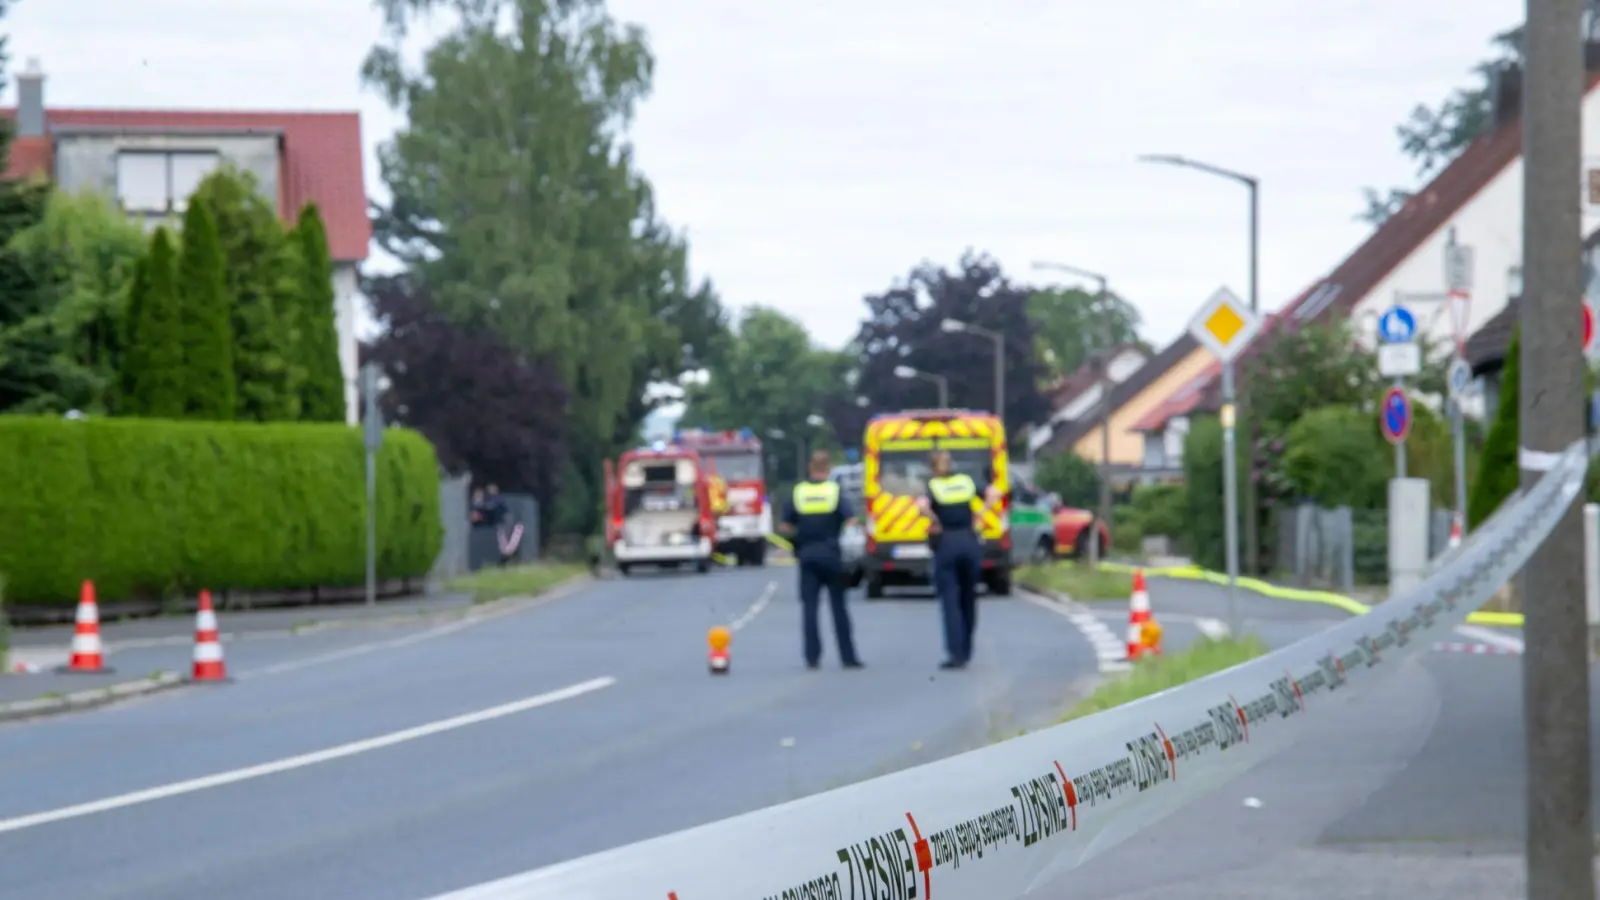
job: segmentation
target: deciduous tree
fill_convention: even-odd
[[[386,418],[418,429],[434,444],[442,465],[454,474],[471,473],[513,492],[529,492],[548,503],[564,465],[567,393],[550,363],[528,359],[482,326],[460,326],[434,308],[424,290],[404,277],[369,281],[366,290],[383,330],[373,343],[363,348],[363,357],[379,364],[390,382],[379,402]]]
[[[1055,376],[1066,376],[1076,371],[1096,352],[1107,347],[1128,344],[1143,346],[1139,333],[1141,318],[1136,307],[1112,291],[1103,297],[1084,290],[1054,288],[1037,291],[1029,300],[1029,309],[1037,331],[1041,360]]]
[[[236,408],[233,355],[234,339],[223,258],[215,223],[204,204],[188,205],[183,220],[183,245],[179,256],[178,291],[180,298],[179,324],[183,337],[182,347],[187,393],[186,411],[189,418],[214,421],[233,421]]]
[[[858,350],[859,389],[875,410],[935,406],[929,383],[896,377],[896,367],[905,366],[948,378],[951,405],[991,411],[995,405],[995,341],[969,333],[947,333],[940,327],[944,318],[966,322],[1004,336],[1005,414],[1013,442],[1020,440],[1023,423],[1041,421],[1049,407],[1038,388],[1044,371],[1035,351],[1037,333],[1028,313],[1032,290],[1012,283],[992,259],[969,252],[952,271],[925,264],[913,270],[907,280],[878,295],[867,297],[868,314],[854,342]]]

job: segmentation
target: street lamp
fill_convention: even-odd
[[[796,433],[793,437],[796,448],[797,455],[796,459],[798,479],[803,481],[805,477],[805,437]],[[782,429],[771,429],[766,433],[771,437],[778,440],[789,440],[789,435]]]
[[[1004,431],[1005,425],[1005,402],[1004,383],[1005,361],[1005,336],[1000,333],[988,330],[964,321],[948,318],[941,320],[941,330],[947,333],[970,333],[991,339],[995,345],[995,413]]]
[[[1248,289],[1250,310],[1259,315],[1258,292],[1259,220],[1259,180],[1255,177],[1174,154],[1147,154],[1139,157],[1139,161],[1187,168],[1230,180],[1246,186],[1249,196],[1249,272]],[[1250,571],[1254,573],[1259,570],[1258,515],[1254,469],[1255,452],[1253,439],[1247,456],[1250,475],[1245,482],[1245,499],[1246,513],[1244,518],[1246,554]],[[1252,418],[1250,429],[1252,436],[1256,433],[1257,425]]]
[[[1033,267],[1037,270],[1051,270],[1063,272],[1091,280],[1096,284],[1096,302],[1102,323],[1102,347],[1099,360],[1101,397],[1099,402],[1101,438],[1099,517],[1110,527],[1111,514],[1110,461],[1110,432],[1109,421],[1111,410],[1110,396],[1112,387],[1109,371],[1110,354],[1112,347],[1111,319],[1107,277],[1095,272],[1064,264],[1049,262],[1034,262]],[[1089,546],[1089,562],[1092,567],[1098,565],[1100,548],[1097,533],[1092,530]]]
[[[1148,154],[1138,157],[1143,162],[1168,165],[1192,169],[1223,178],[1245,185],[1249,193],[1249,250],[1250,268],[1248,286],[1250,309],[1258,314],[1258,295],[1259,205],[1258,200],[1259,180],[1255,177],[1177,155],[1167,154]]]
[[[919,378],[933,382],[937,386],[939,408],[943,409],[949,407],[948,394],[948,379],[944,376],[923,372],[909,366],[901,365],[895,367],[894,374],[900,379],[914,379]]]

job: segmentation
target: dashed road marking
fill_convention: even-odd
[[[18,831],[59,821],[82,817],[240,782],[348,757],[493,720],[574,698],[609,687],[617,682],[614,677],[605,676],[497,706],[321,750],[260,764],[47,811],[0,820],[0,833]]]
[[[1127,671],[1132,667],[1127,658],[1127,645],[1106,626],[1093,611],[1074,601],[1067,599],[1056,599],[1023,591],[1018,595],[1026,601],[1064,617],[1076,627],[1088,641],[1095,653],[1099,670],[1101,673]]]
[[[1203,617],[1196,617],[1191,621],[1199,632],[1212,640],[1223,640],[1229,636],[1230,630],[1226,623],[1219,619]]]
[[[1477,642],[1495,647],[1508,653],[1521,654],[1524,650],[1524,645],[1521,639],[1486,628],[1470,625],[1461,625],[1456,628],[1456,632],[1465,637],[1470,638]]]
[[[778,584],[774,581],[770,581],[755,602],[738,617],[730,623],[728,627],[731,632],[737,632],[748,625],[767,608],[775,595]]]

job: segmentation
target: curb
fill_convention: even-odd
[[[1353,616],[1359,616],[1371,611],[1374,607],[1333,592],[1287,588],[1249,577],[1239,577],[1236,582],[1239,587],[1272,599],[1317,603],[1339,609]],[[1226,586],[1228,581],[1225,575],[1194,566],[1143,568],[1146,577],[1162,577],[1177,580],[1196,580]],[[1478,610],[1468,615],[1467,624],[1483,626],[1520,628],[1524,623],[1523,613]],[[1115,563],[1103,562],[1100,566],[1116,571],[1132,572],[1139,567]]]
[[[241,633],[246,636],[295,636],[345,628],[408,624],[429,624],[462,621],[472,624],[508,615],[555,601],[573,592],[592,580],[587,574],[580,574],[556,584],[538,595],[505,598],[448,612],[399,615],[375,619],[324,622],[298,629],[249,632]],[[179,674],[163,671],[152,676],[79,691],[64,695],[0,703],[0,723],[24,720],[93,709],[186,686],[188,682]]]
[[[147,678],[112,684],[105,687],[82,690],[60,696],[46,697],[0,704],[0,722],[16,721],[96,708],[138,697],[147,696],[185,685],[182,676],[170,672],[161,672]]]

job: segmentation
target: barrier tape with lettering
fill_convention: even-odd
[[[1522,567],[1581,490],[1589,454],[1581,442],[1569,449],[1534,485],[1473,534],[1457,553],[1413,590],[1307,639],[1223,672],[1095,715],[901,772],[445,895],[450,900],[998,900],[1013,898],[1074,867],[1243,772],[1294,741],[1301,722],[1377,686],[1409,656],[1430,649],[1436,636],[1452,629]]]

